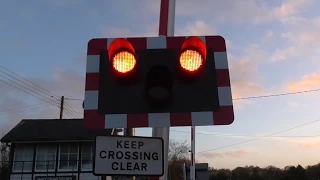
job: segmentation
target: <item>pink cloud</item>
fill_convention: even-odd
[[[205,152],[200,154],[202,155],[200,156],[207,158],[222,158],[225,156],[221,153],[215,152]]]
[[[247,151],[241,150],[237,150],[239,151],[234,151],[226,152],[225,154],[230,157],[235,158],[240,158],[247,155],[249,153]]]
[[[301,144],[302,147],[307,149],[316,150],[320,150],[320,143],[318,142],[319,143],[314,142],[316,143],[309,143]]]
[[[320,137],[311,137],[313,138],[309,138],[299,139],[292,142],[296,144],[300,147],[308,150],[320,150]]]
[[[320,74],[318,73],[314,73],[312,74],[306,75],[301,78],[301,79],[297,81],[293,81],[289,82],[286,84],[286,88],[288,92],[294,92],[308,90],[313,89],[320,88]]]
[[[250,153],[244,150],[238,150],[236,151],[230,151],[221,153],[217,152],[205,152],[200,154],[201,157],[204,158],[209,159],[220,158],[224,158],[228,157],[233,158],[241,158],[249,154]]]

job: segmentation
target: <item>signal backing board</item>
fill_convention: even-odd
[[[163,139],[154,137],[143,137],[107,136],[97,136],[95,141],[94,166],[94,174],[99,176],[100,175],[108,175],[113,176],[117,175],[150,176],[162,176],[164,171],[163,170],[164,165],[163,146]]]
[[[234,120],[234,114],[228,65],[226,46],[224,38],[220,36],[196,36],[202,40],[206,47],[212,49],[212,54],[208,54],[213,56],[214,60],[213,64],[216,78],[217,106],[216,110],[208,111],[202,111],[182,113],[174,113],[170,112],[156,113],[152,112],[146,113],[129,113],[113,114],[103,113],[100,109],[99,101],[106,101],[105,99],[101,99],[101,93],[99,90],[103,84],[101,81],[101,56],[101,52],[109,50],[110,45],[116,38],[103,38],[90,40],[88,44],[87,56],[86,77],[84,109],[84,122],[86,127],[90,129],[124,128],[155,127],[194,126],[230,125]],[[166,49],[173,48],[180,49],[187,37],[142,37],[140,38],[124,38],[132,45],[135,50],[154,49]],[[136,104],[136,106],[140,106],[140,104]]]

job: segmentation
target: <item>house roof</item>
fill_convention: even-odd
[[[82,140],[94,140],[95,136],[100,135],[111,135],[112,129],[100,130],[92,130],[85,128],[83,123],[83,119],[25,119],[19,123],[1,139],[1,142],[10,142],[43,141],[49,141]]]

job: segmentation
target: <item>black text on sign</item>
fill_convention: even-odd
[[[94,173],[97,175],[144,175],[149,176],[154,175],[161,176],[163,173],[163,141],[161,138],[141,137],[134,137],[112,136],[98,136],[96,139],[96,149],[95,154]]]

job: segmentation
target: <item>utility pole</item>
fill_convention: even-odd
[[[61,97],[60,106],[60,119],[64,118],[63,117],[64,103],[64,96]]]

